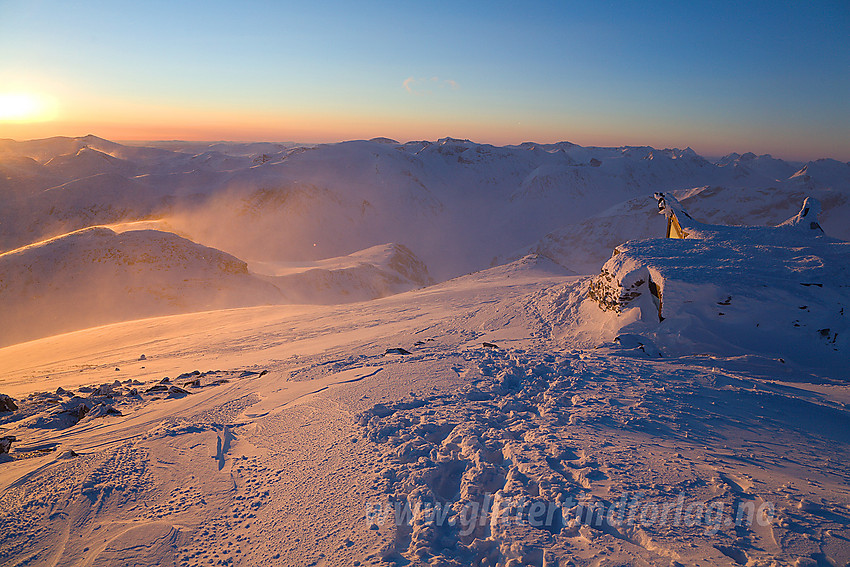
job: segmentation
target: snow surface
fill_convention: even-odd
[[[0,404],[0,478],[0,565],[846,565],[850,560],[850,392],[847,381],[848,236],[850,165],[827,160],[794,165],[766,156],[732,154],[712,164],[689,149],[585,148],[569,143],[496,147],[451,138],[402,144],[386,139],[314,146],[164,143],[147,148],[88,137],[0,143],[0,319]],[[690,213],[689,240],[663,240],[665,220],[651,194],[662,190]]]

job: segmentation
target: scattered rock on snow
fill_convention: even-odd
[[[169,389],[168,387],[168,392],[170,397],[175,396],[179,396],[188,395],[192,393],[180,387],[171,385]]]
[[[18,441],[15,436],[5,436],[0,438],[0,454],[8,454],[10,451],[12,442]]]
[[[411,352],[403,348],[399,347],[395,348],[390,348],[386,349],[385,355],[388,354],[393,354],[406,355],[411,354]]]
[[[36,428],[47,429],[65,429],[76,424],[87,415],[92,406],[92,402],[86,399],[75,397],[67,401],[57,404],[53,407],[39,416],[33,421],[32,426]]]
[[[6,395],[0,394],[0,412],[11,412],[17,410],[18,408],[14,401],[10,396]]]
[[[124,415],[120,411],[108,404],[101,403],[94,406],[87,412],[86,417],[87,419],[100,418],[108,416],[120,416]]]

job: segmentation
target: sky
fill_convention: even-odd
[[[28,139],[56,135],[96,135],[115,140],[247,140],[325,142],[383,136],[403,141],[453,136],[496,145],[567,140],[581,145],[691,147],[705,156],[750,151],[791,159],[833,158],[850,161],[850,3],[846,1],[625,2],[379,1],[111,1],[0,0],[0,138]]]

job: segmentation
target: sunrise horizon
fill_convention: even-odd
[[[497,145],[568,140],[581,145],[614,146],[690,147],[704,155],[751,152],[800,161],[829,158],[850,162],[850,81],[846,29],[850,16],[847,5],[826,3],[813,10],[793,4],[750,3],[696,7],[657,2],[639,8],[617,3],[592,9],[552,2],[523,8],[512,4],[417,7],[367,3],[356,10],[339,1],[290,9],[274,2],[252,2],[240,7],[218,2],[198,11],[191,2],[171,8],[167,16],[158,2],[123,10],[97,1],[72,7],[56,1],[21,4],[0,3],[0,138],[27,139],[92,132],[111,140],[288,140],[313,143],[385,137],[401,140],[436,139],[449,136]],[[726,17],[734,5],[736,17]]]
[[[718,158],[732,154],[754,153],[788,161],[801,163],[823,159],[832,159],[843,162],[850,162],[845,155],[829,151],[806,150],[798,151],[781,144],[724,144],[716,145],[684,140],[672,143],[662,140],[648,141],[649,137],[635,136],[600,135],[560,136],[556,135],[532,137],[501,135],[467,135],[449,130],[441,132],[435,130],[428,135],[393,135],[377,130],[359,135],[353,132],[336,135],[329,133],[312,134],[304,130],[298,130],[306,133],[289,135],[270,132],[260,129],[242,132],[221,130],[203,126],[175,131],[169,130],[154,130],[144,126],[117,128],[113,126],[100,127],[96,124],[91,125],[75,124],[64,126],[43,124],[39,127],[16,130],[12,128],[3,128],[0,137],[20,142],[60,138],[80,138],[92,136],[122,144],[141,145],[148,143],[181,142],[202,143],[240,142],[290,143],[308,145],[386,138],[402,143],[421,141],[436,141],[449,138],[496,146],[518,146],[524,144],[554,144],[566,142],[585,147],[650,147],[657,150],[690,148],[703,157],[709,159]]]

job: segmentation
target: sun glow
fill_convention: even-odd
[[[55,116],[55,104],[48,97],[31,93],[19,92],[0,93],[0,122],[42,122],[52,120]]]

